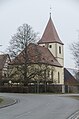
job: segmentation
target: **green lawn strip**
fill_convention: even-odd
[[[72,96],[72,98],[79,100],[79,96]]]
[[[78,100],[79,100],[79,96],[75,96],[74,95],[70,96],[67,96],[72,98]]]
[[[3,100],[2,97],[1,99],[0,97],[0,104]]]

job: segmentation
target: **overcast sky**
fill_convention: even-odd
[[[28,24],[32,27],[35,32],[38,32],[40,37],[41,37],[48,21],[49,20],[50,6],[52,7],[51,13],[52,19],[54,23],[55,27],[57,30],[58,34],[60,38],[64,44],[64,49],[65,63],[65,67],[71,67],[71,68],[75,67],[74,62],[72,58],[72,56],[70,52],[69,48],[71,44],[72,43],[79,40],[78,38],[79,22],[79,0],[0,0],[0,43],[2,46],[1,48],[0,46],[0,51],[5,52],[6,48],[8,47],[9,43],[10,40],[12,35],[16,33],[18,27],[22,25],[23,23],[27,23]]]

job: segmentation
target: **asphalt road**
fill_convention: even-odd
[[[76,100],[69,97],[67,97],[64,95],[48,95],[44,94],[46,95],[40,94],[12,94],[0,93],[0,96],[9,97],[14,99],[18,99],[19,100],[18,103],[14,104],[14,105],[3,108],[0,109],[0,119],[66,119],[73,113],[78,110],[79,110],[79,100]]]

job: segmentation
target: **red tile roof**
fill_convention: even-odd
[[[41,40],[39,40],[38,44],[45,43],[59,43],[63,45],[62,41],[60,40],[56,30],[52,21],[51,16],[50,17],[50,18],[44,32],[42,37]]]
[[[28,63],[38,63],[47,64],[59,67],[62,67],[60,64],[55,58],[49,50],[45,47],[43,47],[32,43],[28,45],[27,53],[28,55]],[[16,64],[14,65],[19,64],[23,64],[25,61],[25,59],[23,55],[24,55],[24,51],[23,51],[9,64]]]

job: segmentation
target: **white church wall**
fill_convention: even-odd
[[[58,84],[64,84],[64,72],[63,68],[58,67],[54,67],[55,71],[54,69],[54,77],[53,78],[57,85]],[[58,75],[59,73],[59,77]]]

